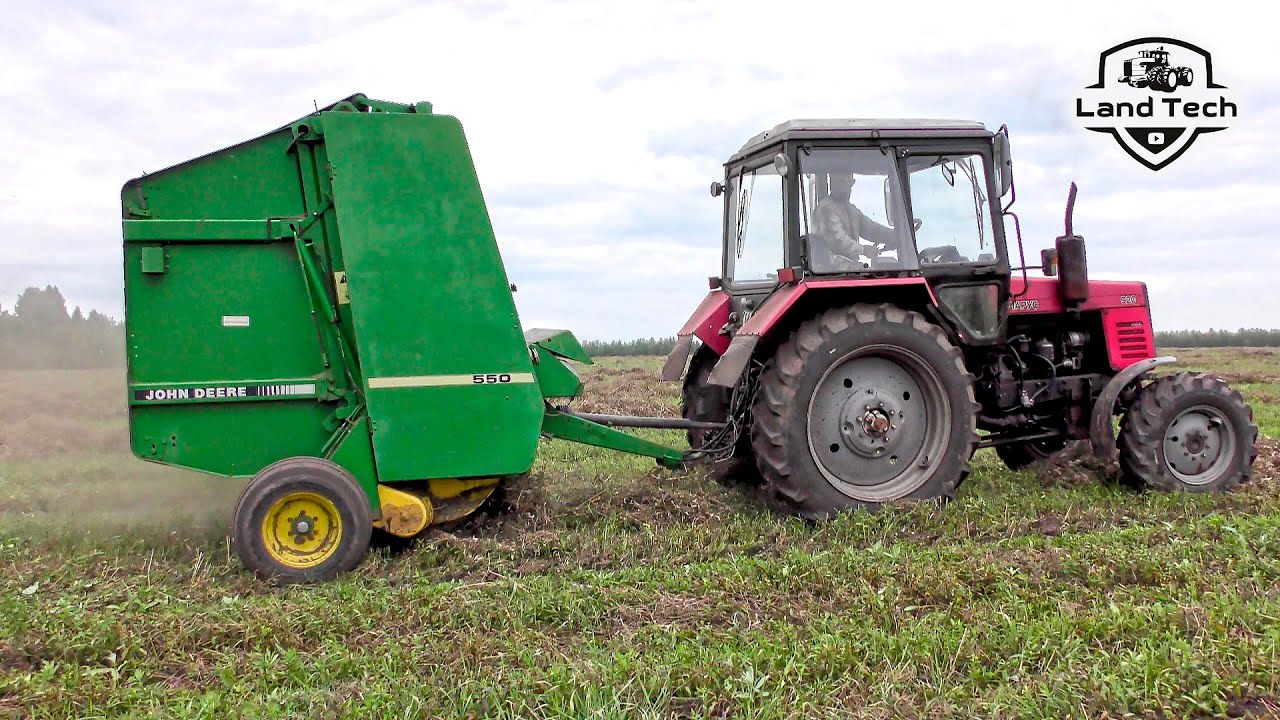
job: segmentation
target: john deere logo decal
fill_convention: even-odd
[[[1210,54],[1197,46],[1171,38],[1149,37],[1126,42],[1102,52],[1099,59],[1097,84],[1087,86],[1076,99],[1075,113],[1086,129],[1112,134],[1129,155],[1152,170],[1159,170],[1181,156],[1200,134],[1224,130],[1237,115],[1238,109],[1225,92],[1226,86],[1215,83]]]

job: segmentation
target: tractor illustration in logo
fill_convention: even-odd
[[[1124,76],[1118,80],[1136,88],[1147,88],[1171,93],[1180,86],[1190,86],[1193,78],[1193,71],[1187,67],[1172,67],[1168,61],[1169,54],[1162,45],[1155,50],[1139,51],[1139,57],[1124,60]]]

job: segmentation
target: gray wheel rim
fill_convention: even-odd
[[[1173,419],[1165,432],[1162,447],[1166,466],[1178,480],[1188,485],[1199,486],[1210,484],[1220,479],[1228,470],[1235,454],[1236,440],[1232,425],[1219,409],[1208,406],[1200,405],[1184,410]]]
[[[807,416],[809,449],[818,469],[833,487],[853,499],[870,502],[883,502],[899,499],[917,490],[937,471],[950,436],[950,408],[946,390],[935,370],[917,354],[898,346],[873,345],[853,351],[832,364],[817,383],[810,398]]]

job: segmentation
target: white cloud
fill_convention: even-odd
[[[1077,225],[1090,239],[1090,262],[1100,276],[1145,279],[1151,285],[1158,322],[1167,327],[1275,325],[1269,310],[1280,303],[1280,291],[1268,276],[1279,257],[1270,248],[1269,212],[1280,194],[1280,154],[1270,137],[1280,121],[1280,93],[1271,73],[1269,23],[1205,15],[1203,3],[1161,3],[1137,13],[1116,13],[1114,3],[985,7],[935,2],[903,7],[840,2],[456,3],[229,2],[210,6],[134,2],[103,4],[51,3],[8,8],[0,52],[5,166],[0,177],[0,304],[8,305],[27,284],[59,283],[71,302],[121,314],[118,188],[125,180],[264,132],[355,91],[399,102],[425,100],[463,120],[525,326],[563,325],[592,338],[648,336],[674,333],[705,291],[705,277],[717,273],[720,206],[705,193],[721,164],[749,135],[790,117],[910,115],[971,118],[1011,127],[1028,258],[1060,232],[1061,206],[1069,180],[1081,183]],[[1145,34],[1184,38],[1213,52],[1217,79],[1235,92],[1242,114],[1231,131],[1205,136],[1170,168],[1155,174],[1125,156],[1110,137],[1081,130],[1070,115],[1073,93],[1092,81],[1099,50]]]

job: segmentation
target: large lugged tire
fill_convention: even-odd
[[[966,475],[978,441],[973,378],[966,370],[962,355],[941,330],[919,314],[888,305],[858,305],[830,309],[800,325],[767,362],[753,408],[753,445],[760,473],[779,499],[798,514],[816,520],[849,509],[874,509],[887,502],[902,499],[950,498]]]
[[[1031,465],[1036,462],[1047,459],[1055,455],[1066,447],[1066,438],[1055,438],[997,445],[995,449],[997,455],[1010,470],[1018,470]]]
[[[1120,466],[1127,482],[1140,489],[1199,492],[1227,491],[1248,480],[1257,454],[1257,431],[1252,410],[1237,391],[1215,376],[1184,372],[1157,379],[1143,388],[1122,417],[1118,442]]]
[[[364,558],[370,543],[372,523],[368,498],[353,476],[340,466],[320,458],[294,457],[269,465],[257,474],[243,491],[236,505],[232,523],[232,546],[246,567],[262,579],[275,580],[283,584],[323,582],[353,568]]]

